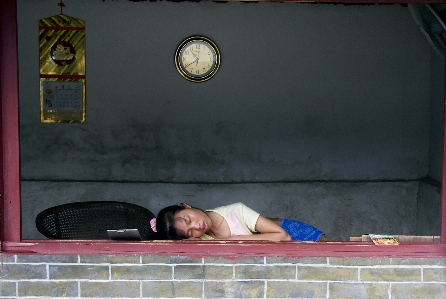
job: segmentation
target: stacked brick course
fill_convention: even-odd
[[[388,299],[401,298],[446,298],[446,258],[337,258],[327,257],[305,258],[267,257],[229,259],[212,257],[204,258],[193,258],[178,256],[108,255],[11,255],[1,253],[0,286],[0,298],[207,298],[384,298]]]

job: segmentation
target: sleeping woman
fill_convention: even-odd
[[[293,220],[268,218],[263,216],[241,203],[237,203],[205,211],[190,206],[187,204],[183,203],[176,205],[168,206],[159,212],[156,219],[152,219],[151,224],[153,230],[157,232],[159,238],[170,240],[181,240],[185,239],[198,240],[259,240],[282,241],[328,241],[323,232],[312,226],[305,223]]]

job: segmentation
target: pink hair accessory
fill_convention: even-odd
[[[150,221],[150,224],[152,231],[157,232],[156,227],[156,218],[152,218]]]

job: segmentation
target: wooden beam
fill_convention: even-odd
[[[443,134],[444,137],[443,142],[443,159],[442,176],[442,180],[441,203],[441,226],[440,230],[441,234],[441,243],[446,245],[446,58],[445,63],[444,86],[444,102],[443,100],[444,105]],[[445,58],[446,56],[446,50],[445,52]]]
[[[3,188],[2,193],[3,207],[2,236],[4,241],[20,241],[21,237],[20,204],[20,174],[19,151],[19,115],[18,106],[19,102],[18,85],[18,58],[17,35],[17,13],[16,0],[0,0],[0,36],[0,64],[1,112],[2,174],[1,178]]]
[[[370,242],[302,242],[238,241],[151,241],[127,242],[84,240],[86,241],[50,240],[24,240],[20,242],[4,242],[3,247],[4,252],[31,254],[95,254],[128,255],[138,254],[143,255],[166,256],[215,257],[223,257],[230,258],[258,256],[278,256],[299,258],[300,257],[408,257],[433,258],[446,257],[446,244],[423,242],[409,242],[394,246],[377,246]]]

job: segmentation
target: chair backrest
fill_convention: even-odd
[[[109,239],[106,233],[107,229],[138,229],[143,240],[152,238],[150,236],[154,234],[150,226],[150,220],[156,216],[149,210],[143,207],[129,203],[113,201],[92,201],[88,202],[78,202],[65,204],[49,208],[39,213],[36,218],[36,226],[39,232],[50,239]]]

